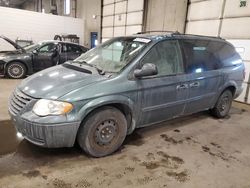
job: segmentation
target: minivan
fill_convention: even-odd
[[[77,142],[86,153],[95,157],[101,157],[111,154],[121,146],[126,136],[131,133],[137,128],[147,126],[178,117],[208,110],[218,118],[223,118],[228,115],[233,99],[239,96],[242,91],[242,83],[244,79],[244,65],[241,58],[232,45],[222,38],[191,35],[186,35],[173,32],[161,34],[142,34],[113,38],[73,60],[37,73],[23,80],[14,91],[9,101],[9,112],[17,131],[21,133],[25,139],[37,145],[50,148],[71,147]]]

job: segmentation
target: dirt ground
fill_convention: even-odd
[[[0,85],[2,89],[6,83],[9,89],[4,91],[4,97],[2,92],[0,92],[1,113],[0,130],[0,188],[8,188],[17,187],[24,188],[42,187],[69,188],[73,187],[86,188],[99,188],[108,187],[113,188],[128,187],[159,188],[180,187],[205,188],[209,187],[214,188],[250,188],[250,106],[234,103],[230,115],[226,119],[220,120],[213,118],[206,112],[199,113],[194,115],[177,119],[149,127],[136,130],[132,135],[128,136],[120,150],[110,156],[98,159],[89,157],[76,146],[72,148],[54,149],[47,149],[38,147],[16,137],[15,131],[9,120],[9,116],[2,113],[6,110],[3,104],[7,103],[7,95],[18,81],[8,81],[0,79]]]

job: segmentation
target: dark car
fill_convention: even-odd
[[[73,61],[47,69],[26,79],[15,89],[9,103],[9,111],[13,122],[16,128],[26,139],[35,144],[45,147],[71,147],[77,141],[82,149],[93,156],[98,157],[110,154],[119,148],[128,134],[132,133],[135,128],[143,127],[174,118],[206,110],[210,110],[218,118],[226,117],[230,109],[232,100],[240,95],[244,78],[244,65],[239,55],[231,44],[220,38],[186,35],[173,33],[164,35],[138,35],[114,38],[89,51]]]
[[[1,35],[0,37],[14,46],[16,50],[12,51],[0,51],[0,73],[12,78],[18,79],[53,66],[64,63],[65,61],[72,60],[76,58],[87,51],[88,49],[80,45],[72,43],[59,41],[43,41],[23,48],[11,40]]]

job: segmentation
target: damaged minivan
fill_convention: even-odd
[[[121,146],[126,136],[133,132],[135,128],[143,127],[178,117],[195,113],[201,111],[210,110],[213,115],[219,118],[223,118],[228,115],[233,99],[239,96],[242,91],[242,84],[244,77],[244,65],[239,55],[231,44],[221,38],[187,35],[176,33],[167,33],[161,35],[143,34],[114,38],[91,50],[74,60],[45,70],[28,77],[17,86],[9,100],[9,112],[17,131],[21,133],[25,139],[37,145],[50,148],[71,147],[77,142],[84,151],[93,157],[101,157],[111,154]]]

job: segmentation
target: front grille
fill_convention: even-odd
[[[11,98],[10,101],[10,109],[15,115],[21,112],[22,109],[25,108],[32,99],[32,98],[28,96],[20,91],[19,91],[16,89],[13,93]]]

